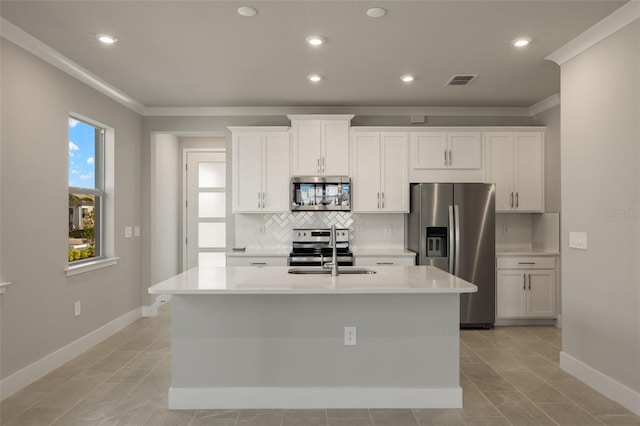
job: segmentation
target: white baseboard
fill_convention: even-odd
[[[549,318],[551,319],[529,319],[523,318],[521,319],[496,319],[494,325],[497,326],[557,326],[557,319]]]
[[[0,401],[10,396],[86,351],[107,338],[141,318],[142,312],[142,308],[136,308],[82,337],[62,348],[48,355],[0,381]]]
[[[604,374],[564,352],[560,352],[560,367],[607,397],[618,403],[636,414],[640,416],[640,393]]]
[[[462,408],[462,391],[461,387],[441,388],[357,388],[259,387],[203,388],[180,388],[170,387],[169,392],[169,409],[273,409],[358,408]]]
[[[562,315],[558,315],[556,325],[556,327],[561,329],[562,327]]]
[[[150,305],[142,307],[142,317],[153,317],[157,315],[158,307],[163,303],[165,303],[171,300],[171,294],[162,294],[164,295],[159,295],[155,298],[154,302]]]

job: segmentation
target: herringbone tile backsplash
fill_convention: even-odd
[[[291,250],[291,230],[295,228],[328,228],[334,224],[339,228],[345,228],[350,229],[351,245],[354,250],[358,248],[402,248],[404,244],[404,214],[354,214],[350,212],[297,212],[293,213],[271,214],[260,215],[256,214],[236,214],[236,246],[251,249],[262,249]]]

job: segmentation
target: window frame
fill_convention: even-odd
[[[94,196],[94,230],[96,253],[93,257],[71,261],[67,260],[66,275],[70,276],[106,267],[116,265],[118,258],[113,255],[114,223],[113,195],[114,179],[114,155],[115,133],[114,129],[101,123],[77,113],[70,112],[66,120],[73,119],[94,127],[96,132],[96,143],[94,161],[94,167],[95,179],[94,188],[82,188],[69,186],[69,176],[67,175],[68,196],[72,194]],[[69,173],[69,159],[68,155],[67,173]]]

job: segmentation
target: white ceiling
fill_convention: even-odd
[[[450,0],[376,1],[197,1],[185,0],[163,1],[47,1],[1,1],[0,14],[6,19],[147,107],[296,107],[319,106],[404,107],[528,107],[560,91],[559,66],[544,58],[623,5],[626,1],[607,0],[595,1],[578,0],[558,1],[531,0],[465,1]],[[467,87],[448,87],[444,85],[453,74],[479,74]],[[112,47],[99,45],[95,37],[98,33],[115,34],[120,41]],[[518,36],[532,36],[533,42],[527,49],[517,50],[509,42]],[[328,41],[318,49],[305,44],[305,37],[319,33]],[[370,19],[365,12],[369,7],[384,7],[388,12],[384,18]],[[238,16],[236,8],[247,5],[258,9],[257,15],[250,18]],[[320,83],[312,84],[305,77],[317,72],[326,78]],[[411,84],[401,83],[400,75],[414,73],[417,79]]]

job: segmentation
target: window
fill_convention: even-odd
[[[104,153],[106,129],[89,123],[70,115],[69,120],[69,144],[68,165],[69,187],[68,196],[69,200],[68,211],[68,257],[69,263],[81,262],[98,258],[104,256],[103,235],[104,198],[105,194],[104,183]]]

